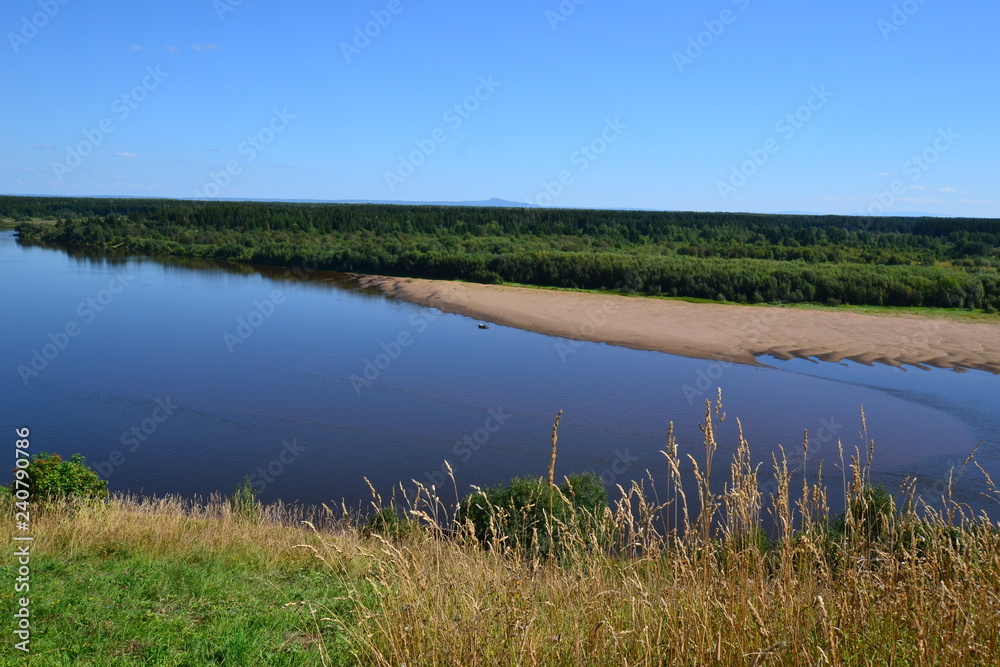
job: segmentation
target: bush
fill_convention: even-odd
[[[847,534],[858,537],[868,542],[875,542],[882,538],[889,529],[895,510],[894,500],[882,484],[873,486],[866,486],[859,496],[851,500],[848,512],[840,515],[834,523],[832,532],[837,536]]]
[[[85,464],[85,457],[80,454],[74,454],[69,461],[63,460],[60,455],[41,452],[30,460],[27,469],[29,476],[29,491],[34,498],[45,500],[52,500],[72,497],[94,499],[102,499],[108,497],[107,481],[100,479],[95,471]]]
[[[385,537],[397,539],[412,538],[420,534],[420,526],[417,521],[405,515],[401,517],[397,509],[392,506],[385,506],[380,509],[368,519],[361,529],[362,534],[367,535],[377,534]]]
[[[736,534],[730,537],[727,545],[733,553],[739,553],[747,551],[754,551],[762,556],[766,556],[774,550],[774,545],[771,541],[766,530],[760,526],[751,528],[748,532],[744,533]]]
[[[243,480],[235,489],[233,494],[229,499],[229,504],[232,514],[239,518],[251,521],[257,520],[261,514],[261,505],[248,475]]]
[[[584,546],[603,543],[609,533],[606,519],[607,497],[605,488],[599,477],[593,473],[570,475],[561,487],[553,487],[541,478],[524,477],[512,479],[507,485],[499,485],[468,496],[461,503],[458,515],[459,522],[471,526],[477,540],[485,546],[494,547],[504,546],[519,550],[528,555],[537,554],[546,557],[562,554],[573,543]]]

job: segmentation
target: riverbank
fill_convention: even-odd
[[[765,657],[759,664],[852,664],[859,655],[876,664],[994,665],[1000,643],[998,538],[987,517],[950,526],[941,512],[928,517],[868,504],[839,536],[822,513],[775,545],[752,519],[719,524],[719,538],[704,543],[693,525],[687,536],[667,540],[634,519],[633,508],[652,506],[634,491],[606,514],[625,540],[606,554],[581,527],[557,532],[567,549],[560,559],[524,554],[508,542],[483,549],[471,536],[452,540],[428,512],[419,512],[420,524],[391,520],[373,529],[344,522],[314,530],[302,521],[304,513],[288,506],[234,505],[218,495],[204,503],[180,498],[111,497],[106,501],[32,506],[31,538],[18,565],[5,566],[9,581],[28,581],[20,596],[4,596],[0,609],[9,617],[30,619],[0,647],[2,664],[208,664],[298,666],[433,664],[751,664],[747,656]],[[760,512],[757,478],[734,466],[735,492],[726,497],[742,511]],[[25,534],[6,521],[0,535],[8,544]],[[0,493],[0,509],[13,513],[13,499]]]
[[[851,312],[688,302],[676,300],[381,276],[358,276],[359,285],[378,289],[388,295],[428,307],[561,338],[604,343],[697,358],[757,365],[758,356],[769,355],[782,359],[809,358],[835,362],[846,359],[869,365],[874,363],[982,370],[1000,374],[1000,324],[972,323],[912,315],[871,315]]]

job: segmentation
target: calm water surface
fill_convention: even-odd
[[[740,418],[756,459],[769,461],[778,444],[798,458],[805,428],[811,436],[810,472],[821,457],[836,505],[838,438],[850,449],[861,444],[861,406],[876,444],[874,478],[894,491],[907,475],[918,477],[923,494],[939,494],[953,466],[960,499],[1000,516],[1000,509],[981,498],[981,473],[961,463],[978,443],[977,461],[1000,479],[1000,377],[985,373],[762,359],[763,367],[738,366],[590,343],[569,348],[559,339],[494,325],[484,332],[475,321],[361,291],[339,274],[311,273],[298,277],[285,270],[207,262],[113,257],[103,253],[21,246],[11,232],[0,232],[0,302],[3,314],[0,386],[0,426],[12,443],[14,427],[30,426],[34,451],[80,452],[109,479],[111,489],[155,494],[229,492],[249,473],[266,500],[360,504],[370,498],[365,476],[382,492],[411,479],[440,484],[443,460],[451,462],[461,491],[521,475],[546,473],[553,417],[562,409],[557,474],[592,469],[612,485],[643,477],[647,468],[665,489],[664,445],[668,422],[674,421],[682,452],[700,456],[704,402],[721,385],[728,417],[720,428],[715,473],[720,483],[736,440],[736,417]]]

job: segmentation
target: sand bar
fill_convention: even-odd
[[[849,312],[719,304],[696,304],[673,300],[380,276],[357,276],[361,285],[407,301],[489,322],[567,339],[601,342],[637,349],[659,351],[682,356],[755,364],[757,356],[770,355],[784,359],[798,357],[834,361],[847,359],[866,364],[910,365],[983,370],[1000,374],[1000,324],[963,322],[910,315],[873,315]]]

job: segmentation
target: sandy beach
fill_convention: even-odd
[[[871,315],[859,313],[721,304],[696,304],[672,300],[380,276],[358,276],[359,284],[408,301],[488,322],[573,340],[600,342],[691,357],[755,364],[757,356],[770,355],[783,359],[798,357],[834,361],[848,359],[861,363],[987,370],[1000,375],[1000,324],[970,323],[909,315]]]

